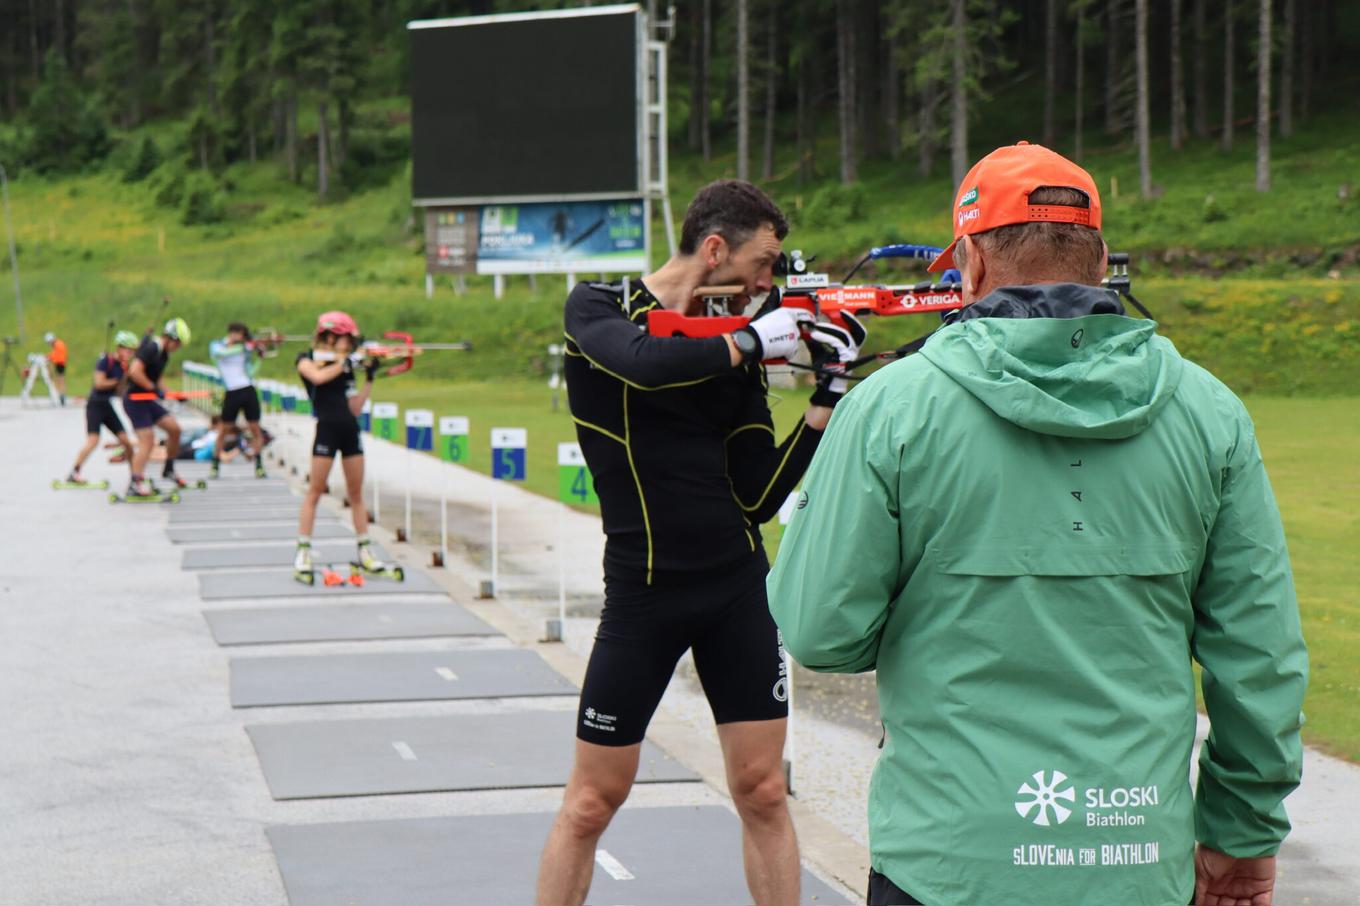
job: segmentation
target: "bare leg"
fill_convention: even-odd
[[[584,903],[593,875],[596,845],[615,813],[627,798],[638,768],[641,745],[610,747],[576,740],[575,763],[564,794],[563,804],[552,826],[540,861],[536,900],[537,906],[580,906]]]
[[[97,433],[92,434],[87,434],[85,442],[78,454],[74,464],[73,473],[79,475],[84,463],[98,445],[100,435]]]
[[[800,867],[796,836],[786,802],[787,793],[782,766],[787,720],[776,720],[736,722],[719,725],[717,729],[724,756],[729,790],[742,821],[743,831],[743,853],[747,882],[756,906],[778,906],[800,902]]]
[[[342,467],[347,487],[347,492],[355,533],[360,536],[367,534],[369,528],[368,515],[363,497],[364,456],[360,454],[342,458]]]
[[[264,442],[263,431],[259,422],[248,422],[248,430],[253,440],[252,447],[252,459],[258,462],[263,462],[263,452]]]
[[[150,427],[135,429],[137,440],[134,453],[131,458],[131,475],[144,477],[147,464],[151,457],[151,453],[155,444],[154,437],[154,430]]]
[[[173,416],[165,415],[156,424],[167,433],[166,450],[167,468],[173,468],[173,463],[177,457],[181,434],[181,429],[179,424]]]
[[[333,463],[332,457],[313,456],[306,494],[300,507],[299,520],[299,536],[310,536],[313,530],[317,505],[324,491],[327,478]]]
[[[133,453],[135,449],[133,441],[123,432],[119,432],[116,436],[117,440],[127,452],[125,459],[129,467],[130,475],[135,473],[132,467],[133,461]]]

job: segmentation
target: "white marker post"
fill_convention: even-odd
[[[492,457],[492,478],[498,480],[524,481],[527,475],[526,460],[527,430],[523,428],[492,428],[491,433]],[[498,490],[493,484],[492,495],[491,544],[492,568],[489,596],[493,598],[497,594],[498,576]]]
[[[794,661],[783,645],[782,632],[778,637],[783,665],[785,686],[788,708],[787,735],[785,749],[784,770],[788,794],[793,795],[793,779],[796,754],[794,679]],[[780,525],[787,526],[798,508],[798,502],[801,498],[801,492],[795,489],[788,496],[780,508],[778,516]]]
[[[381,402],[372,404],[371,411],[371,417],[373,429],[373,436],[391,440],[395,440],[395,423],[399,413],[398,404],[394,403]],[[373,514],[373,522],[379,522],[381,510],[380,505],[380,484],[377,478],[375,468],[373,476],[373,495],[374,499]]]
[[[574,443],[558,443],[559,499],[563,505],[557,508],[557,540],[559,575],[559,615],[555,627],[552,620],[547,621],[545,641],[563,641],[565,632],[566,584],[565,580],[566,544],[563,518],[566,504],[579,504],[598,503],[590,473],[579,444]]]
[[[440,417],[438,424],[440,438],[438,448],[440,459],[447,463],[464,464],[468,461],[468,446],[469,418],[460,416]],[[442,472],[440,510],[441,563],[447,565],[448,559],[447,536],[447,498],[448,468],[443,468]]]
[[[408,543],[412,543],[412,459],[417,451],[429,451],[433,449],[433,434],[434,416],[432,410],[420,409],[411,409],[406,412],[406,466],[404,540]]]

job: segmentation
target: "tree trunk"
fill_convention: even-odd
[[[921,85],[919,94],[920,106],[918,113],[918,130],[919,134],[918,153],[919,174],[924,178],[928,178],[933,170],[937,134],[936,109],[937,100],[934,96],[937,85],[928,80]]]
[[[953,32],[951,152],[951,175],[954,186],[959,186],[968,170],[968,115],[966,80],[967,75],[966,12],[966,0],[953,0],[952,28]]]
[[[1271,130],[1271,95],[1272,33],[1272,0],[1260,0],[1257,73],[1258,79],[1256,122],[1257,127],[1256,168],[1256,191],[1267,192],[1271,189],[1270,152]]]
[[[336,100],[337,110],[337,135],[333,144],[333,151],[332,155],[334,170],[338,173],[347,161],[350,133],[354,116],[353,108],[348,99],[340,98]]]
[[[1135,0],[1135,49],[1137,80],[1136,136],[1139,160],[1140,192],[1143,198],[1151,198],[1152,188],[1150,157],[1150,117],[1148,49],[1147,21],[1148,17],[1147,0]]]
[[[1193,24],[1194,60],[1194,104],[1193,115],[1195,135],[1203,140],[1209,136],[1208,94],[1207,79],[1206,0],[1194,0]]]
[[[710,162],[712,158],[711,129],[708,92],[712,45],[712,0],[702,0],[702,33],[702,79],[703,87],[700,114],[702,155],[705,162]]]
[[[1055,121],[1057,84],[1058,0],[1046,0],[1045,47],[1045,85],[1042,133],[1042,142],[1044,146],[1052,148],[1055,142]]]
[[[700,112],[703,101],[703,79],[702,60],[703,38],[703,3],[696,2],[690,6],[690,46],[689,50],[690,98],[688,124],[688,147],[693,152],[699,152],[701,148],[701,125]]]
[[[768,41],[765,78],[764,135],[762,162],[762,179],[768,181],[773,178],[774,172],[778,78],[778,8],[768,9]]]
[[[1314,33],[1315,21],[1313,2],[1304,2],[1301,11],[1301,20],[1299,24],[1300,38],[1300,57],[1302,64],[1299,81],[1298,116],[1301,121],[1309,116],[1313,82],[1315,37]]]
[[[1120,74],[1120,57],[1119,52],[1121,41],[1118,32],[1118,9],[1120,0],[1108,0],[1106,7],[1106,27],[1105,32],[1106,54],[1106,65],[1104,93],[1104,131],[1108,134],[1113,134],[1119,131],[1121,117],[1118,110]]]
[[[300,176],[299,171],[297,101],[295,86],[290,92],[284,111],[285,146],[290,182],[298,183]]]
[[[317,163],[318,169],[318,196],[321,201],[327,200],[329,191],[329,174],[330,170],[329,155],[329,132],[327,102],[323,100],[318,103]]]
[[[1170,6],[1171,14],[1170,55],[1171,81],[1171,130],[1170,141],[1172,149],[1181,150],[1186,134],[1186,107],[1181,46],[1182,20],[1182,0],[1171,0]]]
[[[1084,140],[1083,136],[1085,64],[1085,42],[1084,37],[1085,3],[1078,3],[1076,10],[1076,28],[1074,106],[1074,131],[1073,152],[1075,161],[1081,162],[1084,154]]]
[[[815,140],[815,133],[812,121],[812,104],[811,55],[805,53],[798,62],[797,101],[797,142],[799,163],[798,170],[800,186],[809,182],[815,177],[815,162],[814,158]]]
[[[840,175],[842,184],[849,185],[857,179],[855,136],[855,124],[853,72],[853,3],[849,0],[839,0],[837,13],[839,122],[840,138]]]
[[[891,40],[885,39],[886,56],[883,76],[882,97],[882,118],[885,125],[887,151],[890,159],[895,162],[900,159],[902,142],[901,131],[901,108],[900,93],[902,77],[895,46]]]
[[[749,180],[750,99],[749,56],[749,0],[737,0],[736,48],[735,53],[737,68],[736,74],[737,84],[737,136],[736,167],[737,179]]]
[[[1290,137],[1293,133],[1293,102],[1297,7],[1296,0],[1285,0],[1283,31],[1281,38],[1283,53],[1279,93],[1277,104],[1279,115],[1279,132],[1282,137]]]
[[[204,51],[205,71],[202,75],[203,89],[207,96],[209,107],[215,119],[220,121],[220,111],[218,101],[218,94],[215,83],[216,58],[215,37],[213,13],[210,9],[205,16],[204,27]]]
[[[1220,146],[1224,152],[1231,152],[1233,143],[1234,119],[1234,25],[1232,3],[1227,3],[1224,8],[1224,32],[1225,36],[1224,65],[1223,130]]]

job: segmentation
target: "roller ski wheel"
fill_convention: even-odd
[[[399,565],[377,562],[367,565],[359,561],[351,562],[351,575],[366,575],[378,578],[389,579],[396,582],[404,582],[404,569]]]
[[[72,481],[68,479],[54,479],[51,485],[53,489],[83,489],[106,490],[110,487],[108,480],[89,481]]]

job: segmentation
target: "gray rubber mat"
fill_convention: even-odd
[[[330,604],[209,610],[203,612],[215,640],[222,646],[321,641],[349,641],[448,636],[491,636],[501,634],[459,605],[452,603],[388,603]]]
[[[291,523],[276,522],[256,525],[245,523],[237,523],[226,525],[185,525],[167,527],[167,533],[170,541],[177,544],[215,543],[222,542],[284,540],[296,539],[297,534],[297,524],[295,520]],[[343,524],[332,517],[319,514],[312,535],[313,539],[353,538],[353,533],[347,522]]]
[[[553,817],[546,813],[408,819],[266,827],[291,906],[446,906],[450,903],[491,904],[526,904],[534,902],[535,867]],[[751,902],[743,875],[739,819],[723,807],[622,808],[599,843],[589,902],[603,906],[634,904],[649,906],[732,906]],[[838,906],[851,902],[804,869],[802,876],[800,906]]]
[[[579,690],[553,670],[535,652],[513,649],[501,650],[390,652],[351,654],[233,658],[230,662],[230,693],[232,707],[440,700],[529,696],[577,695]]]
[[[214,508],[169,506],[169,523],[207,523],[211,524],[241,522],[297,522],[299,509],[299,504],[288,506],[228,507]]]
[[[198,547],[185,550],[182,557],[182,568],[187,570],[232,567],[291,567],[297,550],[295,542],[286,544],[227,547]],[[347,562],[356,557],[356,546],[352,539],[336,541],[313,541],[314,562]],[[375,555],[380,559],[387,559],[388,553],[375,542],[372,546]]]
[[[366,575],[364,586],[357,587],[346,584],[326,588],[318,574],[315,585],[308,586],[294,579],[291,570],[258,569],[238,572],[199,572],[200,597],[204,600],[263,597],[330,597],[338,601],[346,598],[373,595],[445,594],[423,571],[414,570],[406,574],[404,583]],[[342,575],[349,576],[345,562],[338,562],[334,565]]]
[[[181,508],[226,508],[299,506],[303,498],[293,494],[285,488],[276,493],[236,493],[229,489],[215,488],[205,491],[188,491],[182,492]]]
[[[357,719],[247,725],[271,793],[275,800],[466,790],[565,786],[575,749],[575,712],[542,711],[376,719]],[[637,782],[696,781],[700,778],[650,743],[644,742]]]

